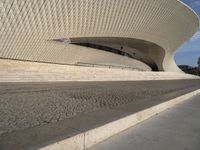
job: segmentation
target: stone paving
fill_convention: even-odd
[[[101,82],[69,82],[35,83],[0,83],[0,134],[6,133],[18,130],[60,121],[65,119],[79,115],[83,113],[93,112],[103,108],[104,109],[109,109],[130,103],[130,102],[139,101],[143,99],[150,98],[157,96],[168,94],[172,92],[187,89],[195,90],[200,88],[200,80],[173,80],[169,81],[145,81]]]
[[[200,94],[194,97],[189,100],[179,104],[174,107],[169,109],[142,122],[137,125],[126,130],[96,145],[88,150],[147,150],[200,150],[200,141],[199,143],[200,135]]]

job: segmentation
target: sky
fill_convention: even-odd
[[[178,65],[184,65],[197,66],[197,61],[199,56],[200,58],[200,28],[199,28],[195,35],[190,39],[186,42],[179,48],[178,49],[175,55],[175,60]],[[185,3],[191,7],[199,16],[200,18],[200,0],[181,0]]]

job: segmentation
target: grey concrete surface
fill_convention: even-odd
[[[114,136],[107,140],[99,144],[98,144],[88,150],[199,150],[200,148],[200,107],[200,95],[197,95],[190,100],[184,102],[149,119],[119,134]]]
[[[89,83],[87,82],[79,82],[53,83],[29,84],[31,83],[23,84],[6,84],[10,90],[11,93],[18,89],[22,92],[17,92],[15,96],[25,92],[31,92],[30,96],[35,95],[34,90],[38,87],[39,96],[35,97],[42,101],[35,101],[38,103],[31,103],[31,97],[25,97],[28,99],[25,109],[29,103],[36,106],[24,112],[24,109],[18,111],[10,109],[12,115],[17,117],[14,121],[11,120],[9,126],[6,128],[3,125],[8,122],[3,122],[7,118],[1,118],[1,126],[4,132],[0,136],[0,150],[7,150],[13,149],[18,150],[24,150],[43,147],[73,136],[104,125],[113,121],[118,120],[134,113],[138,112],[167,101],[194,91],[200,87],[199,80],[181,80],[179,81],[165,81],[161,83],[149,81],[149,82],[93,82]],[[90,96],[95,97],[98,101],[93,102],[90,99],[86,102],[90,102],[96,107],[93,111],[89,109],[78,113],[73,116],[64,118],[60,120],[46,122],[42,122],[44,118],[41,114],[44,110],[49,110],[46,112],[54,118],[53,108],[52,111],[48,107],[48,100],[56,99],[53,102],[58,105],[57,111],[62,114],[59,110],[65,100],[67,109],[67,104],[69,97],[64,97],[70,93],[70,89],[77,95],[84,92],[86,88],[90,88]],[[44,97],[40,98],[40,94],[44,92],[44,87],[49,87],[49,92],[59,95],[58,91],[65,94],[61,95],[63,100],[63,101],[54,97],[44,100]],[[108,102],[103,105],[97,105],[104,99],[100,99],[95,92],[99,91],[99,95],[104,94],[111,95],[113,98],[103,100]],[[21,125],[19,129],[15,127],[15,122],[20,123],[26,121],[30,121],[28,127]],[[40,116],[42,116],[38,125],[33,124],[35,120],[30,120]],[[11,100],[12,108],[19,107],[20,104],[13,105]],[[121,100],[114,97],[119,95],[121,95]],[[126,101],[123,103],[124,99],[128,99],[129,97],[130,101]],[[125,93],[129,86],[129,93]],[[72,102],[72,106],[77,106],[71,101],[68,102]],[[84,100],[80,97],[79,101]],[[112,105],[118,102],[118,105]],[[116,92],[112,92],[115,88]],[[108,90],[109,93],[104,92]],[[64,111],[70,110],[69,108]],[[36,109],[38,105],[39,109]],[[43,106],[41,110],[41,105]],[[5,129],[10,129],[10,131]],[[44,96],[48,94],[44,94]]]
[[[9,133],[13,131],[25,129],[46,124],[54,123],[65,119],[77,116],[83,113],[88,113],[96,111],[103,109],[107,110],[125,105],[132,102],[139,102],[145,99],[149,99],[158,96],[180,91],[183,90],[192,91],[200,88],[200,80],[175,80],[171,81],[155,81],[113,82],[73,82],[51,83],[0,83],[0,134]]]

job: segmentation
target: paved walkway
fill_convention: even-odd
[[[182,103],[145,121],[109,139],[91,148],[90,150],[199,150],[200,148],[200,94],[190,100]]]
[[[142,103],[143,100],[152,98],[156,96],[168,94],[175,92],[177,93],[186,89],[186,93],[200,88],[200,80],[172,80],[170,81],[138,81],[116,82],[78,82],[32,83],[0,83],[0,90],[0,135],[6,133],[14,131],[56,122],[85,113],[93,112],[102,109],[110,109],[130,103],[139,101]]]

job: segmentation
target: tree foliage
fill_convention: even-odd
[[[198,59],[198,63],[197,61],[199,68],[200,66],[200,56]]]

